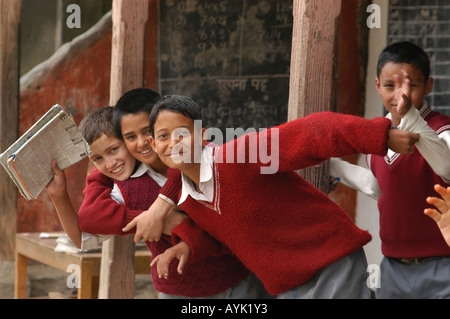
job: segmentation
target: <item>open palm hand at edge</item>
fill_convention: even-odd
[[[426,202],[437,207],[435,208],[429,208],[425,209],[424,213],[435,221],[439,228],[447,244],[450,246],[450,187],[445,188],[440,185],[435,185],[435,189],[437,193],[442,197],[428,197]]]

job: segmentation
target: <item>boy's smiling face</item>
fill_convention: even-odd
[[[99,170],[100,172],[109,177],[116,180],[123,181],[127,180],[131,175],[134,169],[136,161],[127,150],[122,140],[115,137],[102,134],[101,136],[89,145],[91,152],[90,159]]]
[[[172,168],[176,168],[182,171],[189,165],[195,165],[200,163],[194,159],[195,154],[200,154],[200,152],[195,152],[195,149],[201,150],[202,140],[201,135],[203,131],[198,133],[193,120],[180,113],[164,110],[159,113],[154,125],[154,137],[151,138],[153,149],[157,152],[163,163]],[[196,133],[198,141],[196,141]]]
[[[150,141],[151,134],[149,124],[149,113],[144,111],[137,114],[127,114],[122,116],[121,121],[121,132],[127,148],[133,157],[143,163],[151,165],[155,163],[155,161],[159,161],[158,155],[152,149]]]
[[[380,76],[375,79],[377,89],[382,98],[385,107],[390,113],[396,112],[397,102],[395,98],[395,75],[402,75],[402,69],[407,72],[411,81],[411,102],[414,107],[418,108],[422,105],[424,97],[430,93],[433,87],[434,80],[430,77],[426,82],[423,74],[420,69],[417,68],[410,64],[404,63],[394,63],[390,62],[385,64],[381,71]]]

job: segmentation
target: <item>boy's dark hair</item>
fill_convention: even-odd
[[[426,81],[428,81],[430,74],[430,61],[428,56],[424,50],[420,47],[410,42],[405,41],[403,42],[398,42],[390,45],[383,50],[380,55],[378,60],[377,71],[377,77],[379,78],[382,70],[384,66],[388,63],[394,63],[398,64],[403,63],[411,64],[422,72]]]
[[[190,98],[185,96],[173,95],[167,95],[162,98],[162,100],[155,104],[150,114],[150,129],[154,137],[154,125],[157,118],[160,112],[164,110],[182,114],[187,117],[192,119],[193,121],[202,119],[201,110],[197,103]]]
[[[136,88],[138,89],[133,89],[125,93],[118,101],[114,109],[112,122],[114,127],[116,131],[116,135],[120,138],[122,138],[121,129],[121,120],[124,115],[131,114],[138,114],[142,112],[146,112],[150,113],[155,103],[161,100],[161,95],[154,90],[147,88]]]
[[[84,117],[81,122],[79,126],[82,135],[86,141],[89,145],[91,144],[100,137],[104,134],[107,136],[117,137],[115,130],[112,124],[113,110],[113,106],[105,106],[100,108],[89,111]]]

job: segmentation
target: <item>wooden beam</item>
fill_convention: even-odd
[[[4,151],[18,138],[19,122],[19,83],[20,79],[19,66],[19,47],[21,12],[22,0],[0,0],[0,34],[1,38],[0,47],[0,152]],[[17,189],[5,170],[1,166],[0,174],[0,261],[9,260],[14,260],[15,235],[17,226]]]
[[[135,88],[142,87],[144,79],[144,61],[145,39],[145,28],[148,17],[149,0],[113,0],[112,18],[113,22],[111,78],[110,95],[110,102],[113,106],[124,92]]]
[[[148,16],[148,0],[113,0],[112,18],[113,22],[110,94],[110,105],[114,105],[123,93],[129,90],[143,86],[144,70],[145,27]],[[135,276],[134,253],[135,245],[133,241],[133,236],[116,236],[105,244],[102,250],[102,260],[99,290],[99,298],[124,299],[132,299],[134,295],[134,284]]]
[[[339,20],[341,8],[341,0],[294,0],[293,7],[294,20],[292,45],[290,79],[290,91],[288,111],[288,121],[316,112],[332,110],[334,102],[335,80],[335,59],[337,51],[337,40]],[[314,167],[303,170],[299,173],[318,188],[327,193],[328,188],[328,165],[324,164],[319,167]]]

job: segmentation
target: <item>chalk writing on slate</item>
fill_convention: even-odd
[[[204,126],[220,128],[224,133],[227,128],[266,128],[286,122],[289,91],[289,78],[293,20],[292,13],[292,0],[163,0],[160,1],[159,72],[158,81],[160,91],[164,94],[176,94],[189,96],[201,106]]]
[[[389,43],[407,40],[421,46],[429,54],[431,61],[431,75],[435,80],[434,88],[427,100],[434,110],[444,114],[450,115],[450,0],[390,0],[389,35]]]

